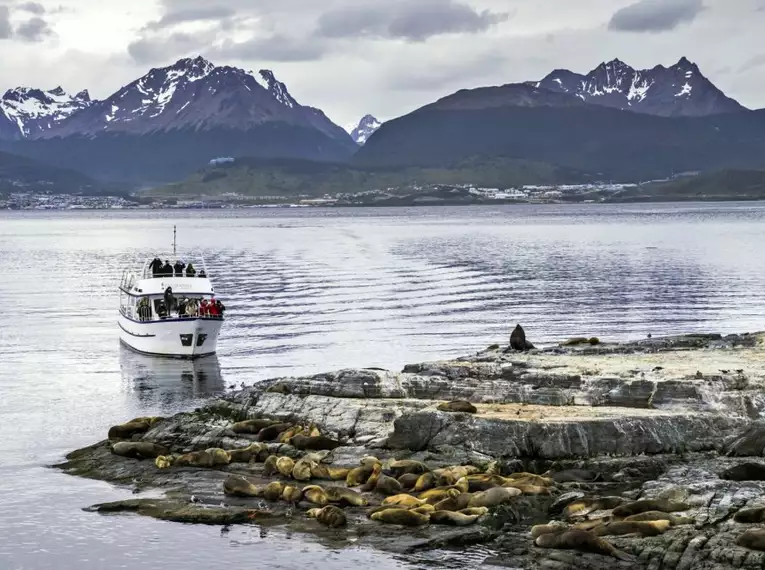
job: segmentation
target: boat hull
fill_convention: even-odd
[[[120,339],[123,344],[140,353],[148,355],[192,359],[208,356],[216,353],[218,336],[223,322],[221,319],[197,318],[167,319],[141,322],[130,319],[121,314],[117,316],[120,332]]]

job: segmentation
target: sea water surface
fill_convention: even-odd
[[[446,552],[405,559],[360,548],[335,550],[306,537],[248,527],[221,528],[187,526],[131,516],[105,516],[81,511],[90,504],[129,497],[130,491],[106,483],[74,478],[49,467],[70,451],[103,439],[109,426],[136,416],[169,414],[194,407],[211,395],[274,376],[306,374],[353,366],[399,369],[406,363],[470,353],[506,339],[516,323],[523,323],[530,341],[542,345],[578,335],[613,340],[689,332],[741,332],[765,329],[765,205],[758,203],[606,206],[523,206],[391,209],[291,209],[219,211],[144,211],[0,213],[0,569],[138,569],[147,565],[194,570],[226,566],[298,569],[313,563],[330,570],[373,563],[381,570],[421,566],[465,568],[479,566],[485,554],[480,548],[455,557]],[[141,357],[119,346],[116,321],[121,270],[155,254],[170,258],[173,224],[177,225],[180,250],[201,250],[220,297],[228,308],[217,357],[191,363]]]

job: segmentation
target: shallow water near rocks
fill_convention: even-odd
[[[349,366],[400,369],[405,363],[462,355],[505,340],[515,322],[522,322],[532,342],[543,344],[579,335],[615,340],[691,332],[741,332],[765,329],[765,260],[760,252],[765,236],[765,206],[758,204],[666,204],[658,205],[311,210],[15,213],[0,213],[0,456],[0,569],[136,568],[152,563],[198,569],[228,564],[297,569],[316,562],[331,570],[373,562],[378,568],[466,568],[479,566],[490,552],[473,546],[465,554],[440,551],[401,556],[355,548],[334,549],[306,537],[252,527],[195,527],[130,516],[105,516],[80,510],[90,504],[129,497],[129,491],[104,483],[71,477],[44,466],[60,461],[67,452],[104,438],[109,425],[140,415],[167,415],[199,405],[205,398],[236,386],[275,376],[313,373]],[[116,325],[117,284],[124,265],[171,250],[173,222],[178,225],[179,245],[203,250],[219,295],[229,309],[216,358],[191,363],[144,358],[119,347]]]

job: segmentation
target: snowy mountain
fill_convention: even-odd
[[[73,96],[68,94],[60,87],[48,91],[32,88],[19,87],[6,91],[0,100],[0,138],[7,139],[18,139],[36,136],[55,127],[76,112],[93,104],[87,90],[82,91]]]
[[[368,114],[362,118],[358,124],[350,125],[345,128],[351,137],[358,145],[363,146],[372,134],[380,127],[382,123],[372,115]]]
[[[724,94],[701,73],[697,65],[683,57],[674,65],[668,68],[660,65],[648,70],[636,70],[618,59],[600,65],[585,76],[563,69],[555,70],[539,82],[528,82],[536,87],[574,95],[589,103],[661,116],[701,116],[744,111],[744,107]]]
[[[216,66],[203,58],[183,59],[168,67],[152,69],[145,75],[122,88],[106,99],[95,103],[83,112],[43,134],[45,138],[84,134],[123,133],[138,135],[181,129],[205,130],[222,128],[245,131],[250,128],[276,122],[319,130],[326,136],[350,144],[346,133],[317,109],[301,105],[292,97],[284,84],[276,79],[271,71],[265,70],[255,73],[228,66]]]

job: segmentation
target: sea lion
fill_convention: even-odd
[[[312,478],[337,481],[338,480],[347,480],[348,475],[351,470],[347,468],[338,468],[319,463],[314,460],[310,464],[310,473]]]
[[[374,471],[374,466],[363,465],[362,466],[351,469],[346,476],[346,487],[355,487],[366,484],[366,483]]]
[[[342,505],[354,506],[359,507],[368,505],[367,499],[357,492],[348,488],[330,485],[330,486],[323,487],[324,494],[329,502],[338,503]]]
[[[738,537],[736,541],[736,544],[743,547],[760,551],[765,551],[765,529],[756,528],[752,528],[747,530]]]
[[[279,457],[275,455],[271,455],[266,458],[264,463],[263,472],[264,476],[270,476],[274,474],[278,471],[276,465]]]
[[[554,479],[547,477],[538,475],[533,473],[523,472],[517,472],[507,477],[507,483],[513,483],[513,482],[525,484],[529,484],[539,486],[551,487],[555,485]]]
[[[305,458],[320,464],[322,463],[331,452],[330,450],[318,450],[320,451],[315,451],[307,453],[304,456]]]
[[[435,486],[436,477],[433,472],[426,472],[419,477],[414,487],[414,491],[421,492],[430,489]]]
[[[644,521],[665,520],[669,521],[672,526],[684,525],[693,523],[695,519],[691,517],[681,517],[673,515],[673,514],[660,511],[648,511],[638,514],[629,516],[624,519],[626,521]]]
[[[437,407],[437,411],[448,412],[458,412],[474,414],[477,413],[477,408],[471,403],[467,401],[461,400],[457,400],[453,401],[440,403]]]
[[[223,482],[223,491],[225,495],[244,497],[262,497],[265,489],[265,487],[255,485],[241,475],[231,475]]]
[[[401,493],[403,489],[400,483],[394,478],[381,473],[379,476],[375,485],[375,492],[387,496],[399,494]]]
[[[288,383],[284,382],[276,382],[270,386],[264,391],[267,393],[276,393],[284,395],[288,395],[292,393],[292,388]]]
[[[303,432],[304,428],[301,426],[294,426],[282,432],[278,435],[277,440],[280,443],[288,443],[291,438],[296,435]]]
[[[735,481],[765,481],[765,464],[757,462],[746,462],[731,467],[723,471],[719,476],[723,479]]]
[[[467,508],[472,495],[471,493],[461,493],[458,495],[449,497],[435,503],[434,506],[436,511],[437,510],[460,511]]]
[[[442,487],[438,488],[430,489],[419,494],[417,498],[426,500],[429,504],[435,504],[447,498],[459,496],[462,492],[461,490],[454,487]]]
[[[556,472],[549,471],[542,475],[548,477],[556,483],[577,482],[594,482],[600,480],[601,478],[600,474],[594,471],[579,469],[569,469]]]
[[[586,552],[606,555],[627,561],[631,561],[634,559],[625,553],[614,548],[611,544],[589,532],[580,530],[566,530],[562,532],[546,533],[541,535],[536,538],[534,542],[536,546],[543,548],[566,549],[571,549]]]
[[[406,473],[396,478],[399,482],[404,490],[413,490],[420,475],[413,473]]]
[[[278,420],[256,419],[251,419],[234,423],[231,427],[231,429],[234,433],[241,434],[256,434],[266,427],[280,423]]]
[[[433,472],[436,477],[437,486],[446,486],[455,485],[457,481],[479,472],[478,468],[471,465],[465,466],[455,466],[434,470]],[[466,493],[469,489],[465,489]]]
[[[646,500],[641,500],[630,503],[614,508],[612,512],[613,516],[618,517],[625,517],[649,511],[655,511],[672,512],[689,510],[690,506],[687,503],[671,501],[662,499],[650,499]]]
[[[137,442],[129,441],[120,441],[112,444],[111,449],[112,453],[121,456],[139,459],[152,459],[169,454],[169,449],[163,446],[148,442],[141,441]]]
[[[303,490],[291,485],[286,485],[283,490],[282,495],[282,499],[287,502],[292,503],[296,503],[300,501],[303,495]]]
[[[301,450],[332,450],[341,446],[340,442],[324,436],[308,436],[301,434],[297,434],[286,442]]]
[[[388,524],[394,524],[413,527],[427,524],[429,520],[430,516],[422,513],[411,510],[391,508],[379,511],[372,514],[370,518],[376,521]]]
[[[492,508],[508,502],[513,498],[520,495],[521,491],[514,488],[496,487],[486,491],[473,494],[468,503],[468,507],[485,507]]]
[[[512,332],[510,338],[510,348],[513,350],[524,351],[529,350],[535,348],[528,340],[527,342],[525,332],[519,323],[515,328]]]
[[[469,508],[460,509],[458,512],[469,515],[477,515],[482,516],[489,513],[489,509],[486,507],[467,507]]]
[[[204,450],[191,452],[180,456],[175,459],[174,465],[179,466],[204,467],[210,468],[219,465],[225,465],[230,462],[230,458],[226,452],[219,448],[211,448]]]
[[[394,460],[389,463],[387,467],[388,469],[394,477],[399,478],[403,475],[408,474],[416,475],[418,476],[430,470],[425,464],[419,461],[411,460]]]
[[[312,503],[317,505],[324,506],[328,504],[329,500],[326,493],[323,488],[317,485],[310,485],[303,488],[303,498]]]
[[[276,464],[276,469],[282,476],[286,477],[290,477],[294,468],[295,464],[294,460],[291,457],[282,456],[277,459]]]
[[[579,530],[593,531],[594,529],[599,528],[611,522],[612,522],[612,518],[609,516],[600,518],[586,520],[573,524],[573,528]]]
[[[280,433],[291,428],[293,424],[287,423],[276,423],[263,428],[257,433],[257,440],[260,442],[268,442],[276,440]]]
[[[159,455],[155,460],[155,464],[157,468],[162,469],[166,469],[171,467],[175,461],[175,457],[171,455]]]
[[[292,478],[298,481],[307,481],[311,479],[312,475],[312,466],[317,464],[315,462],[302,458],[295,462],[291,474]]]
[[[382,463],[377,463],[372,467],[372,472],[366,482],[361,487],[362,491],[372,491],[375,489],[377,482],[382,474]]]
[[[311,509],[306,513],[308,517],[316,518],[318,522],[331,528],[335,528],[347,525],[347,519],[343,510],[333,505],[328,505],[324,507]]]
[[[407,494],[396,494],[398,495],[389,496],[382,500],[382,505],[397,505],[403,507],[410,508],[420,506],[427,503],[426,501]]]
[[[611,535],[616,536],[630,534],[638,534],[642,536],[656,536],[662,534],[668,530],[671,525],[669,520],[637,521],[616,521],[594,528],[591,532],[597,536],[604,536]]]
[[[135,435],[147,432],[151,427],[150,423],[143,418],[138,418],[128,422],[110,427],[108,431],[108,439],[130,439]]]
[[[552,521],[546,524],[541,524],[532,526],[531,531],[531,537],[535,539],[543,534],[558,533],[565,531],[569,528],[567,524],[557,521]]]
[[[549,495],[553,493],[554,489],[546,486],[538,486],[536,485],[518,482],[510,482],[503,485],[503,487],[512,488],[516,488],[521,491],[522,494],[527,495]]]
[[[263,491],[263,497],[270,501],[277,501],[282,497],[284,489],[284,485],[278,481],[274,481],[268,484],[267,484]]]
[[[230,457],[230,463],[249,463],[255,455],[256,456],[263,448],[258,444],[254,443],[245,448],[226,450]]]
[[[428,515],[436,510],[435,509],[434,506],[429,504],[425,504],[418,507],[411,508],[409,510],[416,513]]]
[[[611,509],[618,507],[624,500],[620,497],[583,497],[568,504],[563,510],[563,518],[568,519],[575,517],[582,517],[592,512]]]
[[[471,475],[467,477],[469,485],[469,492],[475,492],[484,491],[494,487],[501,486],[509,482],[506,478],[498,475],[493,475],[481,474],[479,475]]]
[[[454,511],[442,511],[436,510],[430,514],[430,522],[436,524],[441,524],[457,526],[466,526],[474,523],[482,516],[476,514],[470,515]]]
[[[752,507],[748,508],[742,509],[735,513],[734,517],[734,521],[742,523],[756,523],[765,522],[765,507]]]
[[[322,435],[320,431],[317,426],[312,424],[306,431],[306,435],[310,437],[317,437]]]

